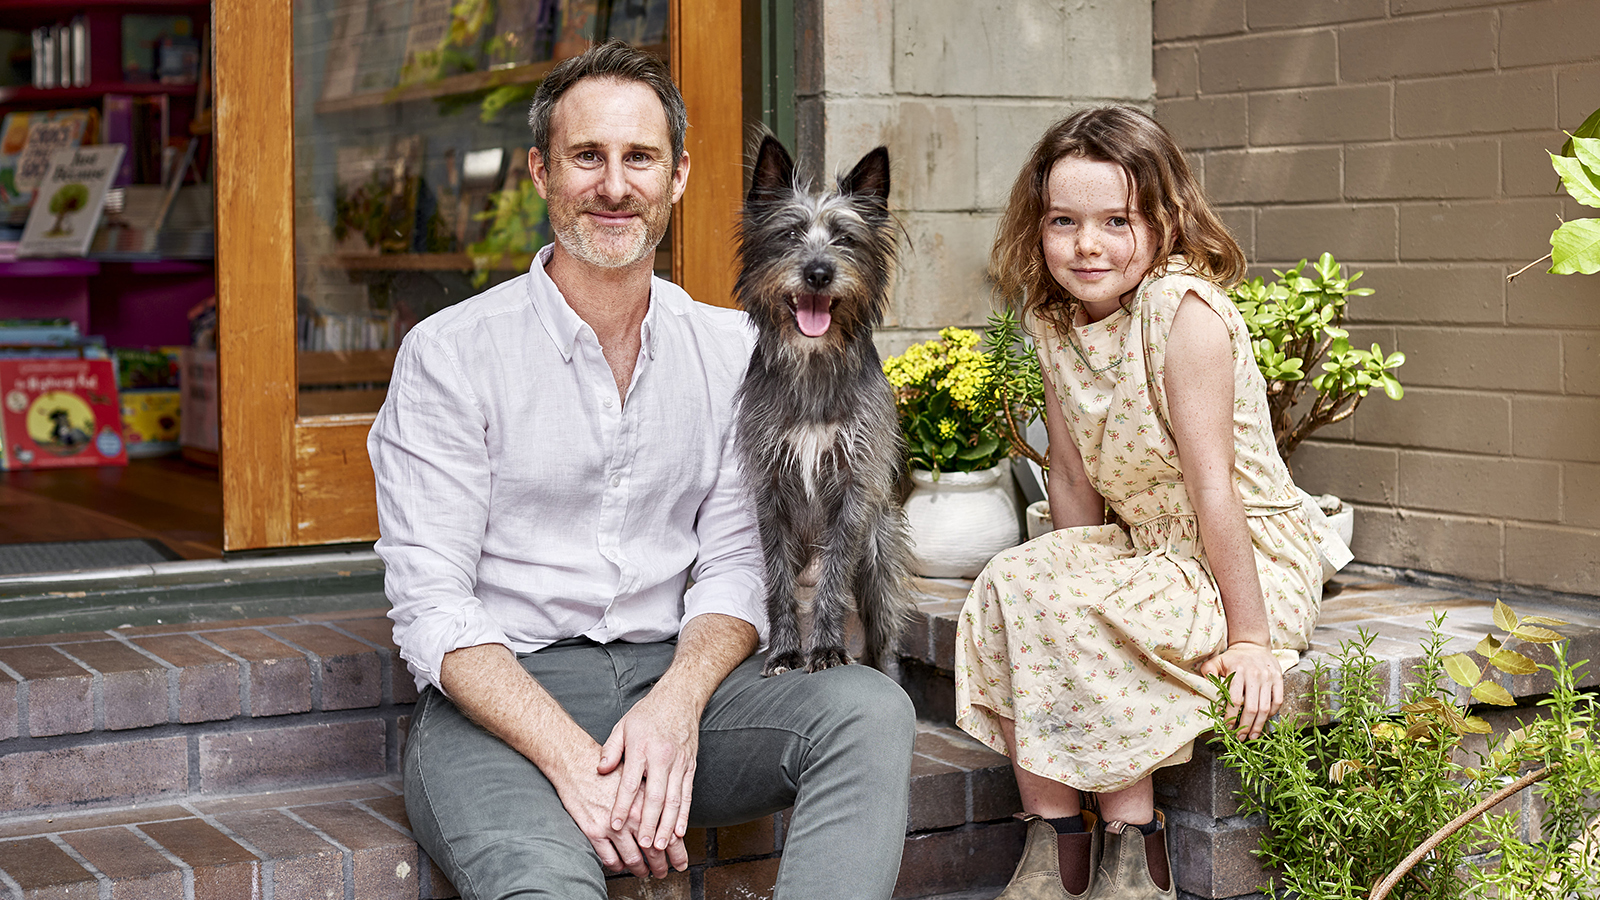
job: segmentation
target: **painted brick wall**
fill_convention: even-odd
[[[1508,285],[1505,276],[1544,254],[1557,219],[1595,214],[1564,198],[1546,155],[1600,103],[1600,4],[1591,0],[1154,0],[1153,55],[1157,116],[1190,152],[1209,192],[1260,273],[1327,250],[1360,270],[1376,295],[1352,301],[1352,340],[1405,351],[1403,402],[1370,397],[1352,419],[1322,431],[1293,457],[1297,478],[1309,490],[1336,492],[1357,504],[1355,554],[1360,561],[1566,591],[1600,592],[1600,276],[1552,276],[1537,266]]]
[[[1149,108],[1152,98],[1149,3],[1111,0],[796,0],[798,141],[801,160],[814,173],[847,170],[871,147],[886,144],[892,159],[892,206],[907,231],[889,326],[880,333],[879,348],[894,353],[948,325],[982,326],[992,308],[984,275],[996,221],[1023,158],[1048,125],[1078,107],[1106,102],[1134,103]]]

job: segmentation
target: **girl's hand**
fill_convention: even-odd
[[[1226,717],[1238,717],[1238,737],[1253,739],[1261,735],[1269,719],[1281,706],[1283,699],[1283,677],[1281,668],[1270,649],[1262,644],[1241,641],[1229,645],[1226,649],[1205,661],[1200,668],[1201,675],[1223,677],[1233,675]]]

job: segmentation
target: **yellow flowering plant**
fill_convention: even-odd
[[[939,332],[939,338],[910,346],[903,354],[885,359],[882,366],[893,391],[911,466],[932,471],[979,471],[991,468],[1007,457],[1009,446],[997,423],[997,381],[987,354],[979,347],[980,337],[973,331],[949,326]]]

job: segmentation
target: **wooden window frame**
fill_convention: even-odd
[[[371,541],[378,536],[373,475],[364,445],[374,415],[297,416],[293,137],[292,0],[214,0],[218,335],[223,543],[224,551]],[[737,73],[741,50],[741,0],[672,0],[670,60],[694,124],[686,140],[694,168],[684,197],[673,213],[673,278],[700,301],[730,306],[734,274],[732,236],[742,188],[742,87]]]

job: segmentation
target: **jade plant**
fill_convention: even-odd
[[[1485,634],[1472,652],[1446,655],[1440,614],[1398,706],[1383,702],[1389,677],[1371,651],[1373,634],[1342,645],[1333,666],[1313,661],[1309,689],[1294,713],[1283,715],[1257,740],[1242,740],[1228,727],[1226,682],[1213,680],[1219,696],[1210,713],[1222,760],[1241,776],[1240,813],[1264,816],[1268,825],[1256,854],[1274,874],[1280,895],[1309,900],[1504,898],[1567,900],[1599,897],[1600,825],[1593,807],[1600,798],[1600,749],[1593,734],[1600,708],[1593,693],[1578,690],[1583,662],[1569,661],[1557,619],[1519,615],[1497,601],[1493,621],[1503,635]],[[1550,677],[1550,691],[1518,727],[1493,737],[1490,722],[1459,703],[1453,683],[1467,689],[1470,704],[1514,706],[1499,676],[1543,673]],[[1535,789],[1543,811],[1528,843],[1518,814],[1492,813],[1518,792]],[[1522,646],[1547,645],[1549,663],[1538,663]],[[1490,735],[1476,753],[1468,735]]]

